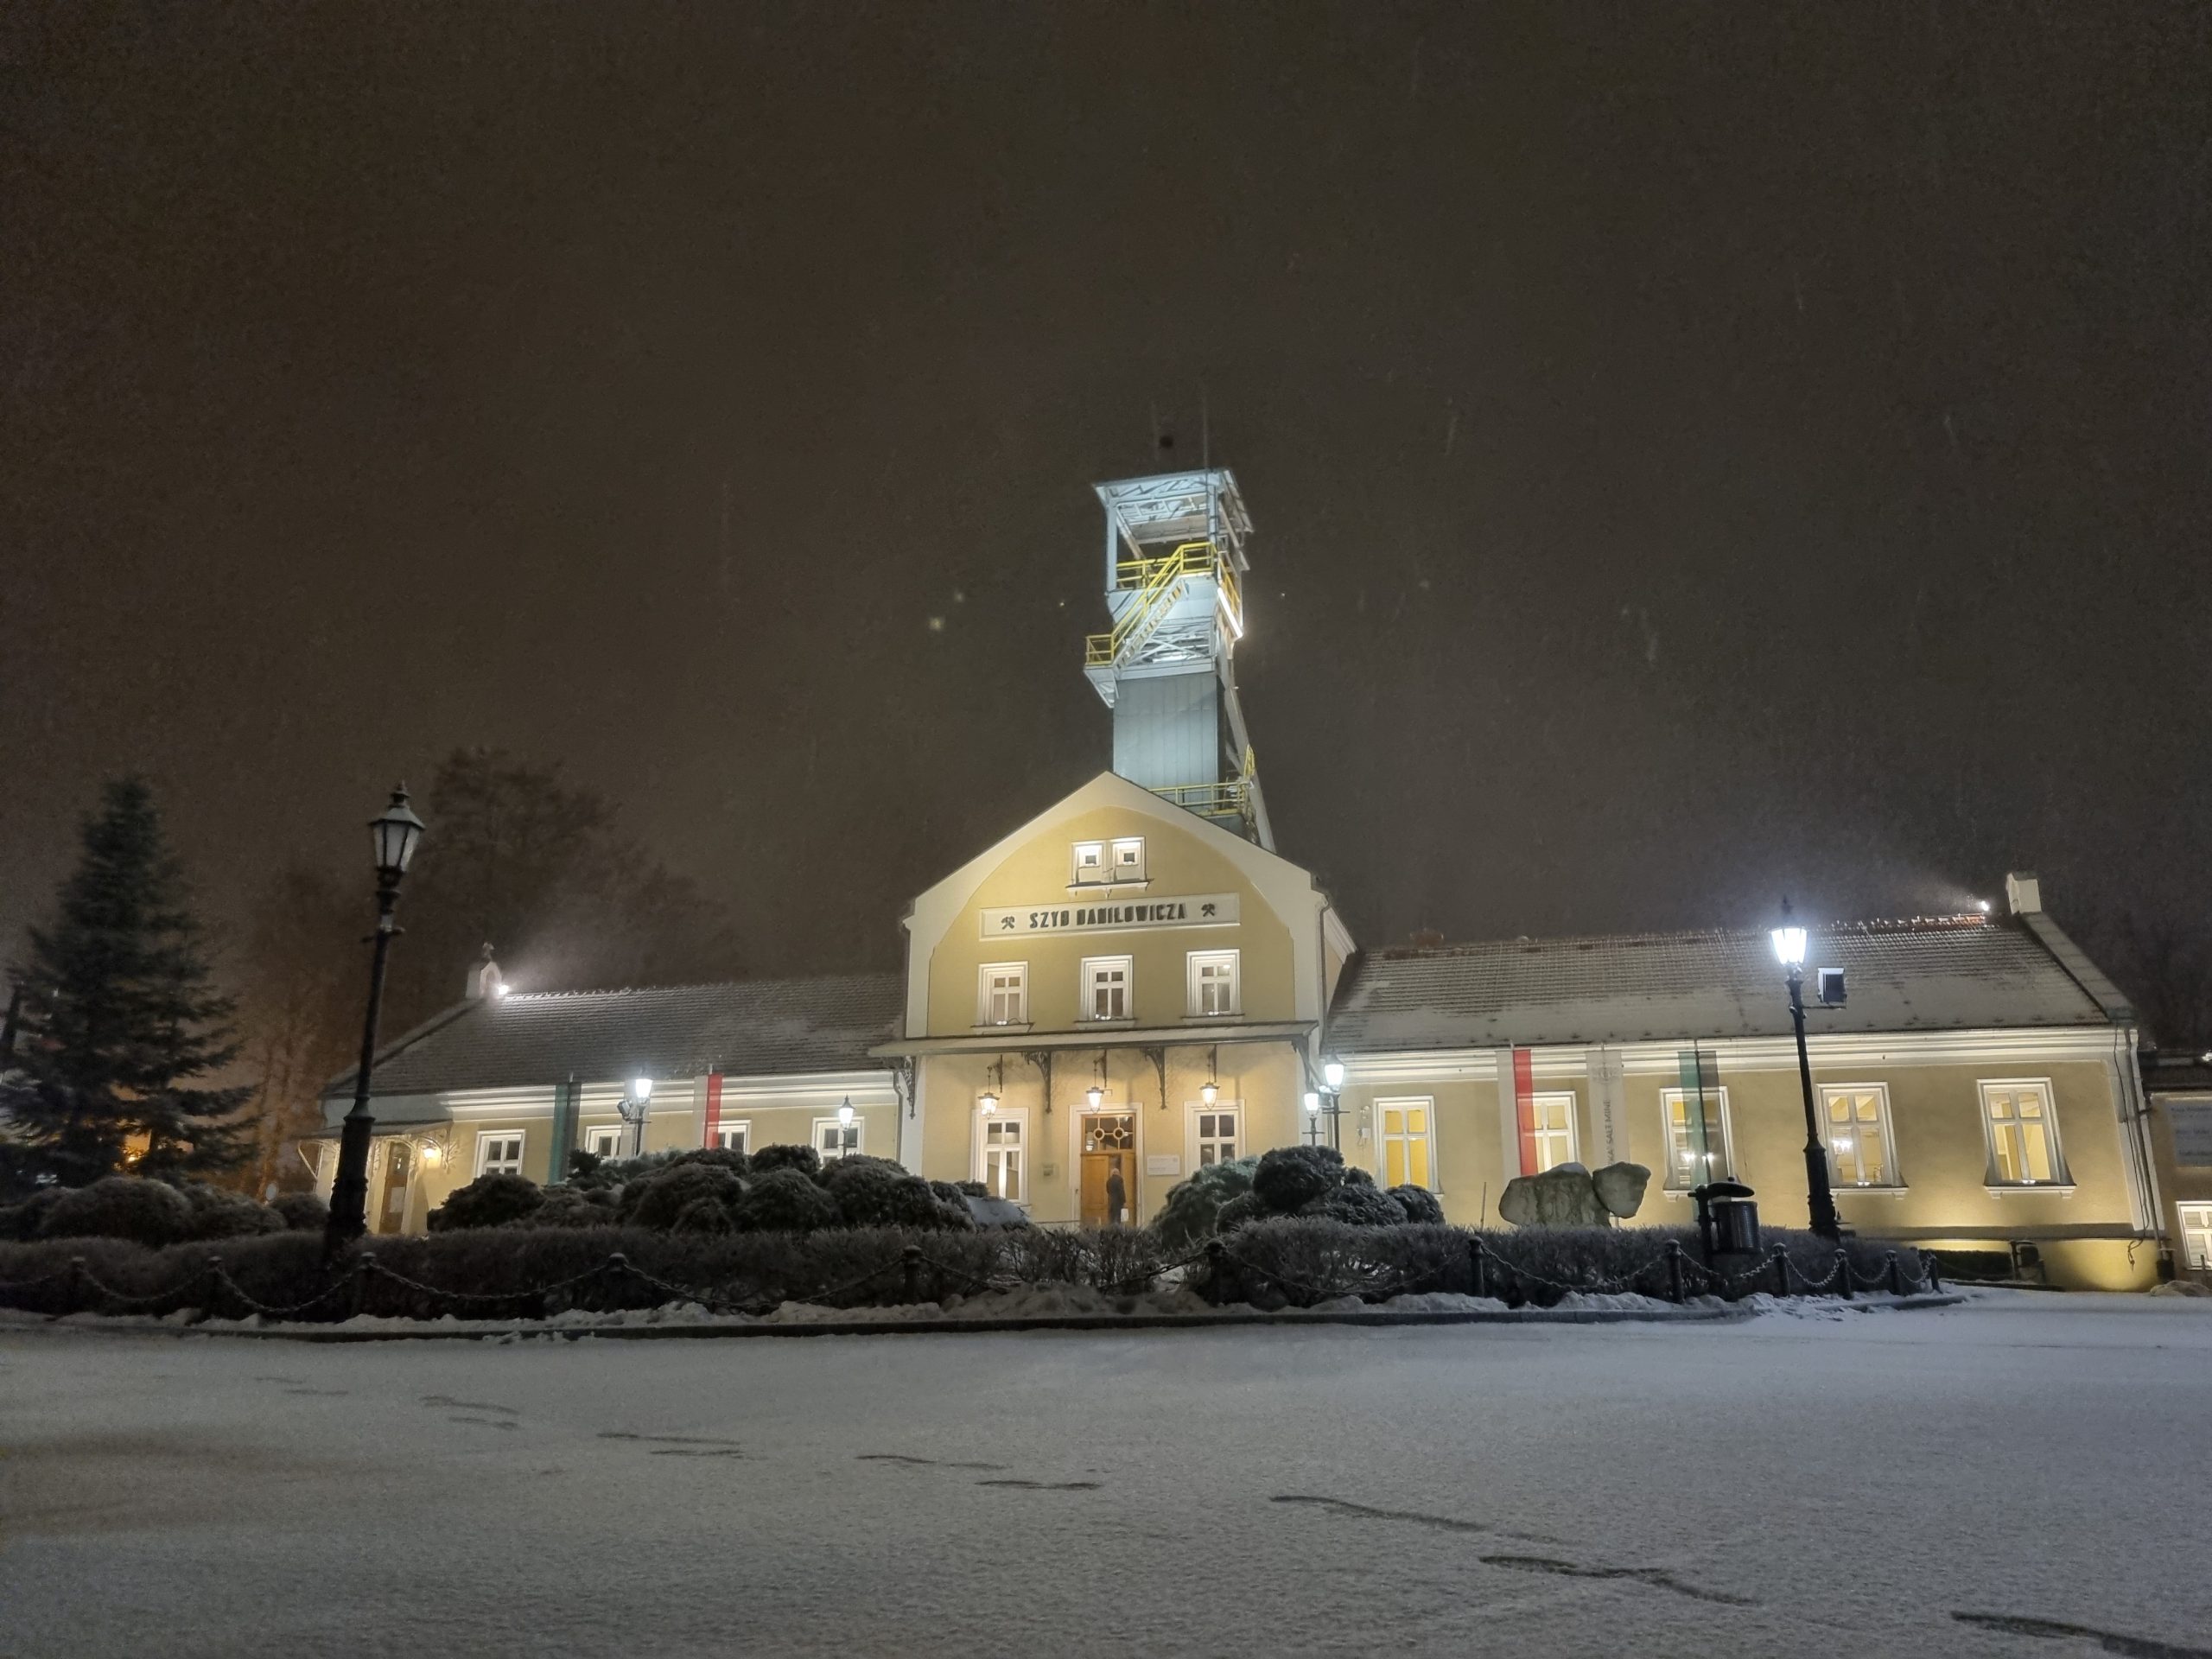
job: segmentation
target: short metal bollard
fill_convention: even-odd
[[[902,1248],[902,1300],[910,1306],[920,1300],[921,1249],[918,1245],[907,1244]]]
[[[1225,1248],[1218,1237],[1208,1241],[1205,1246],[1207,1263],[1206,1297],[1216,1306],[1225,1305],[1230,1299],[1227,1287],[1229,1283]]]
[[[220,1315],[224,1274],[223,1260],[219,1253],[209,1252],[205,1262],[206,1286],[200,1317],[202,1320],[217,1318]]]
[[[1901,1297],[1905,1294],[1901,1265],[1896,1249],[1891,1249],[1885,1253],[1885,1267],[1890,1291],[1892,1295]]]
[[[1470,1260],[1472,1295],[1478,1298],[1489,1297],[1489,1254],[1486,1243],[1480,1236],[1470,1239]]]
[[[1852,1280],[1852,1268],[1847,1250],[1840,1248],[1834,1252],[1835,1266],[1835,1276],[1839,1282],[1840,1296],[1847,1300],[1855,1297]]]
[[[1930,1293],[1940,1293],[1942,1287],[1936,1258],[1932,1252],[1923,1250],[1920,1255],[1923,1287]]]
[[[375,1256],[373,1252],[363,1250],[355,1259],[350,1296],[351,1316],[359,1317],[365,1312],[369,1281],[375,1269]]]
[[[1684,1301],[1683,1264],[1683,1251],[1680,1242],[1669,1240],[1665,1247],[1669,1300],[1678,1305]]]
[[[1776,1278],[1776,1295],[1782,1297],[1790,1295],[1790,1266],[1787,1252],[1783,1246],[1777,1244],[1770,1249],[1770,1258]]]

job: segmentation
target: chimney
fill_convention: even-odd
[[[465,987],[465,997],[469,1001],[495,1000],[505,995],[507,989],[493,957],[493,946],[487,943],[482,946],[480,961],[469,970]]]
[[[2032,872],[2011,872],[2005,876],[2005,889],[2009,912],[2015,915],[2039,913],[2043,910],[2038,878]]]

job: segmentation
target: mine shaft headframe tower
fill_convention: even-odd
[[[1273,851],[1272,835],[1235,683],[1232,653],[1245,628],[1243,593],[1251,523],[1231,473],[1209,469],[1104,482],[1095,486],[1105,512],[1105,594],[1112,627],[1086,641],[1085,673],[1114,714],[1114,772]]]

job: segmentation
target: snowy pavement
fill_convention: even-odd
[[[579,1341],[324,1345],[43,1329],[0,1332],[0,1656],[961,1654],[2029,1655],[2212,1659],[2212,1590],[2201,1532],[2212,1466],[2212,1302],[1997,1293],[1943,1311],[1773,1313],[1732,1325],[1341,1328],[654,1343]]]

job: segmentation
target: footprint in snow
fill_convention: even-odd
[[[1951,1615],[1954,1620],[1980,1628],[2039,1639],[2068,1641],[2084,1639],[2098,1643],[2106,1652],[2123,1659],[2212,1659],[2212,1649],[2174,1644],[2103,1630],[2071,1623],[2031,1618],[1954,1611]]]
[[[448,1408],[467,1411],[499,1413],[512,1416],[519,1416],[518,1409],[497,1403],[466,1401],[440,1395],[422,1396],[422,1403],[427,1407]]]
[[[856,1454],[855,1460],[884,1462],[914,1466],[927,1466],[975,1471],[1002,1471],[1007,1466],[988,1462],[950,1461],[904,1454],[888,1453]]]

